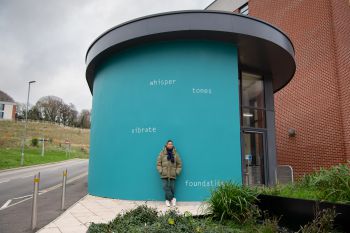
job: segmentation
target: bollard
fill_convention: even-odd
[[[37,223],[37,202],[39,187],[40,177],[40,173],[38,173],[38,174],[34,176],[34,185],[33,196],[32,213],[32,229],[33,231],[36,227]]]
[[[64,172],[63,170],[63,174],[62,189],[62,195],[61,206],[61,210],[64,210],[65,202],[66,187],[67,173],[67,168]]]

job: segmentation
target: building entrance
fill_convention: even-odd
[[[243,183],[246,185],[265,185],[265,152],[266,151],[265,134],[264,132],[254,131],[243,131],[243,150],[242,148],[243,154]]]

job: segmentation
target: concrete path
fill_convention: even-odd
[[[55,220],[38,231],[40,233],[85,233],[92,222],[97,223],[107,223],[115,218],[118,213],[122,213],[130,209],[136,208],[138,205],[145,204],[151,207],[156,208],[161,212],[164,212],[169,209],[163,201],[136,201],[113,199],[91,196],[93,195],[87,195],[71,207]],[[181,214],[188,210],[193,215],[202,215],[206,206],[205,202],[177,202],[177,208]]]

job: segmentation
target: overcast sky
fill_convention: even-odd
[[[38,81],[31,85],[30,103],[34,105],[40,97],[51,95],[59,96],[67,103],[73,103],[79,111],[83,109],[91,109],[92,98],[85,79],[85,66],[84,59],[87,48],[95,38],[108,29],[125,21],[142,16],[155,13],[177,10],[194,9],[203,9],[210,4],[212,0],[80,0],[0,0],[0,89],[10,95],[17,102],[25,103],[28,89],[28,81],[33,80]]]

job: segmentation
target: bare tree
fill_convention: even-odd
[[[66,126],[81,127],[80,124],[84,128],[90,128],[90,110],[83,110],[79,115],[79,120],[78,117],[78,112],[75,107],[72,103],[68,104],[64,103],[64,102],[61,98],[54,96],[44,96],[38,100],[35,106],[32,106],[28,112],[28,118],[34,120],[43,120],[57,123],[62,124]],[[22,104],[18,109],[18,116],[25,116],[25,107],[22,108]]]
[[[35,120],[42,120],[41,112],[40,111],[36,105],[32,106],[28,111],[28,119]]]
[[[58,97],[54,96],[47,96],[40,98],[36,104],[36,106],[40,112],[43,119],[47,121],[59,123],[61,123],[61,110],[64,103],[62,99]]]
[[[41,114],[39,110],[36,106],[35,104],[34,106],[30,104],[28,106],[28,119],[33,120],[40,120],[41,118]],[[16,119],[22,120],[20,119],[25,119],[26,111],[26,104],[17,102],[16,105]]]
[[[90,128],[91,124],[91,114],[90,110],[84,109],[80,112],[77,122],[77,126],[83,128]]]
[[[23,119],[25,118],[26,106],[24,103],[17,102],[16,105],[16,119]]]
[[[66,126],[74,126],[77,118],[78,113],[75,107],[72,103],[68,104],[63,103],[60,110],[60,119],[61,123],[62,123]]]

